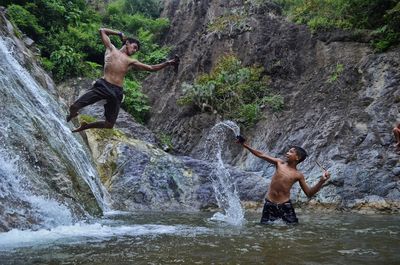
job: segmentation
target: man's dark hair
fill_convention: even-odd
[[[138,47],[138,52],[140,49],[140,44],[139,40],[136,39],[131,37],[127,37],[129,38],[126,38],[123,44],[124,46],[126,43],[127,42],[131,43],[129,44],[136,43]]]
[[[294,148],[296,152],[296,153],[299,157],[299,162],[297,163],[300,163],[305,160],[308,155],[306,151],[302,148],[298,146],[292,146],[289,148]]]

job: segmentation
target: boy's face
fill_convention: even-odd
[[[138,51],[138,47],[137,43],[129,43],[129,41],[127,41],[126,44],[127,54],[130,56],[137,52]]]
[[[298,161],[299,159],[298,155],[295,148],[290,148],[286,154],[286,157],[287,161]]]

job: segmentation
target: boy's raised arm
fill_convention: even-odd
[[[114,47],[111,42],[109,36],[110,35],[118,35],[122,40],[123,35],[122,33],[117,31],[106,28],[100,28],[99,31],[102,41],[104,45],[107,49],[111,49]]]
[[[260,158],[265,160],[270,163],[277,165],[279,161],[280,163],[281,161],[281,160],[277,158],[267,155],[262,152],[252,148],[247,144],[245,143],[240,143],[244,148],[248,149],[251,153]]]
[[[319,181],[316,185],[310,188],[307,184],[303,175],[300,176],[299,181],[301,187],[304,193],[310,198],[320,190],[325,182],[330,178],[330,174],[329,172],[324,170],[324,172]]]

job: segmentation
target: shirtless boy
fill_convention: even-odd
[[[72,132],[77,132],[92,128],[113,128],[117,118],[123,97],[123,84],[124,78],[128,71],[132,69],[150,71],[158,71],[170,65],[175,65],[178,63],[177,59],[170,60],[156,65],[147,65],[129,57],[139,50],[140,46],[140,42],[133,38],[126,38],[123,33],[105,28],[99,30],[103,44],[106,48],[105,57],[104,76],[96,81],[90,91],[78,98],[69,108],[70,113],[67,117],[67,122],[78,115],[79,109],[105,99],[107,103],[104,105],[105,113],[105,121],[101,121],[89,123],[82,122],[79,128],[74,129]],[[118,35],[124,43],[121,49],[117,49],[110,41],[109,35]]]
[[[281,219],[289,224],[298,223],[298,221],[294,209],[290,200],[290,190],[294,183],[299,182],[302,189],[307,196],[311,197],[320,190],[324,183],[330,178],[330,174],[328,171],[324,171],[322,176],[317,184],[310,188],[306,183],[304,175],[297,170],[297,165],[306,159],[307,153],[301,147],[295,146],[291,147],[286,154],[286,161],[272,157],[252,148],[246,144],[243,138],[237,140],[242,146],[250,151],[254,155],[275,165],[276,169],[275,173],[272,178],[266,197],[261,220],[261,223],[267,224],[276,220]]]

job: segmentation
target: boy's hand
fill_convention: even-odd
[[[325,169],[321,178],[322,181],[325,182],[330,178],[330,173],[327,171]]]
[[[236,137],[237,141],[236,142],[240,144],[244,144],[246,140],[245,138],[240,135],[237,135]]]
[[[121,41],[124,42],[126,42],[124,41],[128,38],[123,34],[125,33],[119,32],[118,35],[119,36]]]

